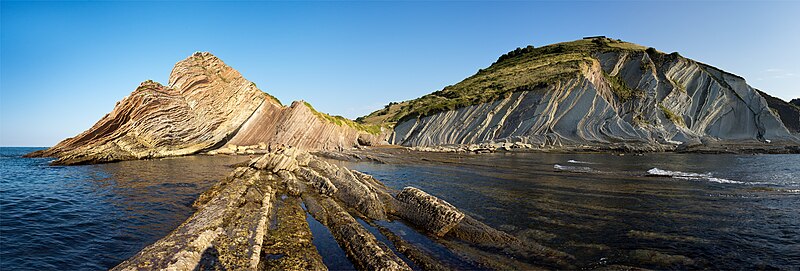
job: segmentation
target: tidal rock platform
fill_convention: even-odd
[[[150,245],[111,270],[328,270],[312,240],[313,236],[306,219],[307,214],[326,227],[355,268],[363,270],[448,270],[457,268],[439,260],[436,254],[407,241],[389,229],[381,226],[379,221],[400,221],[451,251],[473,266],[485,269],[536,269],[569,268],[570,255],[535,243],[524,242],[511,235],[493,228],[471,217],[445,201],[416,188],[407,187],[400,191],[394,191],[370,175],[351,170],[297,148],[280,148],[239,165],[230,175],[200,195],[194,204],[198,210],[170,234]]]

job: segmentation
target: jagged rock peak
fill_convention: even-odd
[[[353,147],[360,143],[369,144],[380,142],[380,130],[370,130],[349,120],[317,112],[306,103],[295,102],[291,107],[282,106],[278,100],[257,88],[255,84],[247,80],[237,71],[209,52],[197,52],[176,64],[171,73],[168,86],[149,80],[143,82],[127,97],[118,102],[113,110],[88,130],[74,137],[66,139],[49,149],[30,153],[29,157],[49,156],[59,158],[53,164],[75,164],[96,163],[186,155],[219,149],[227,145],[251,146],[256,145],[278,146],[284,144],[303,148],[331,150]]]
[[[160,83],[149,79],[139,83],[141,84],[137,87],[137,91],[143,89],[161,89],[165,87]]]
[[[237,71],[229,66],[216,56],[208,52],[196,52],[185,59],[176,63],[169,77],[169,86],[178,89],[184,88],[191,81],[181,80],[190,75],[201,75],[206,76],[208,81],[216,81],[216,83],[222,83],[229,84],[239,80],[244,80],[243,76]]]

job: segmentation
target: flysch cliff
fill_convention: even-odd
[[[702,146],[722,146],[729,143],[752,146],[784,146],[793,150],[800,142],[781,121],[781,116],[769,109],[767,101],[741,77],[683,57],[676,53],[667,54],[654,49],[607,38],[593,38],[535,48],[519,48],[501,57],[496,63],[459,83],[417,99],[388,105],[383,109],[358,119],[362,123],[394,125],[390,143],[408,146],[462,145],[486,143],[507,144],[511,146],[525,146],[559,148],[571,146],[632,151],[670,151]]]
[[[339,117],[332,117],[316,111],[304,102],[295,102],[290,106],[282,106],[278,100],[257,88],[255,84],[247,80],[236,70],[228,66],[215,56],[206,52],[198,52],[175,65],[169,78],[169,87],[152,81],[145,81],[130,95],[119,101],[113,110],[88,130],[72,138],[67,139],[48,149],[28,154],[29,158],[43,156],[59,158],[53,164],[84,164],[187,155],[221,149],[231,145],[259,145],[266,149],[281,145],[293,146],[311,150],[335,150],[352,147],[360,144],[375,144],[380,142],[380,129],[357,124]]]

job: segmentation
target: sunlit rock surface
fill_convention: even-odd
[[[270,147],[283,145],[322,150],[334,150],[356,146],[360,140],[365,144],[380,144],[379,131],[365,132],[345,123],[337,123],[310,108],[306,103],[296,102],[289,106],[283,106],[275,99],[257,88],[255,84],[243,78],[241,74],[211,54],[198,52],[186,59],[177,63],[171,73],[168,87],[152,81],[145,81],[129,96],[119,101],[113,110],[88,130],[72,138],[68,138],[49,149],[30,154],[28,156],[50,156],[58,158],[53,164],[81,164],[187,155],[220,149],[230,153],[253,154],[257,149],[265,152]],[[225,146],[239,145],[240,149],[229,151]]]

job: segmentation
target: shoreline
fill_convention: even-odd
[[[624,142],[604,144],[594,143],[574,144],[566,143],[550,144],[533,144],[521,142],[491,142],[472,144],[454,144],[430,146],[407,146],[390,144],[356,145],[349,149],[327,150],[316,150],[316,152],[325,154],[332,157],[339,157],[346,160],[353,159],[345,157],[357,153],[356,160],[361,156],[369,157],[372,150],[398,149],[431,153],[452,153],[473,154],[496,153],[606,153],[618,155],[637,155],[649,153],[687,153],[710,154],[800,154],[800,144],[789,140],[768,143],[756,141],[716,141],[708,140],[697,144],[679,144],[639,143]],[[28,158],[41,157],[52,157],[56,159],[49,165],[60,166],[111,163],[122,161],[159,159],[198,155],[214,156],[219,155],[264,155],[274,150],[290,146],[281,145],[277,146],[263,143],[242,146],[231,144],[226,144],[219,148],[208,151],[184,154],[172,154],[156,157],[128,157],[124,159],[86,159],[82,158],[75,160],[68,157],[60,157],[58,153],[42,154],[54,147],[34,151],[23,156]]]

